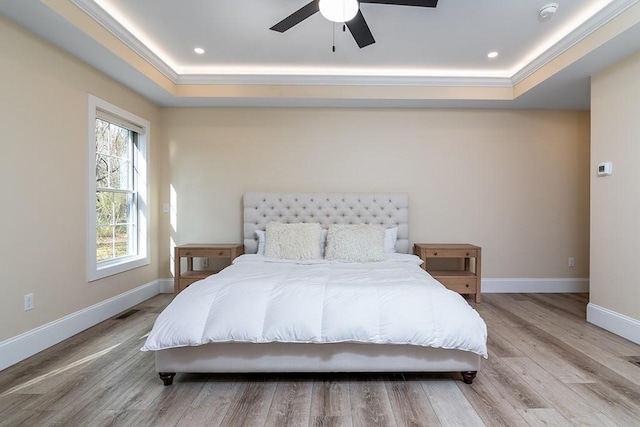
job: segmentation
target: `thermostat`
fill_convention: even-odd
[[[603,162],[605,163],[600,163],[598,166],[598,176],[612,175],[612,162]]]

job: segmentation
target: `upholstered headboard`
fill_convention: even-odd
[[[295,223],[301,222],[310,223],[315,222],[320,223],[323,228],[327,228],[331,224],[381,224],[387,228],[398,227],[398,232],[396,244],[396,251],[402,253],[409,253],[408,224],[408,195],[392,193],[246,193],[243,198],[244,224],[244,251],[249,254],[257,252],[257,239],[255,230],[264,230],[268,222]]]

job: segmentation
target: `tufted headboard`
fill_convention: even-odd
[[[396,251],[402,253],[409,253],[408,224],[408,195],[395,193],[246,193],[243,198],[244,236],[244,251],[249,254],[257,252],[257,238],[254,230],[264,230],[268,222],[295,223],[301,222],[310,223],[320,223],[323,228],[327,228],[331,224],[357,224],[361,223],[376,224],[381,224],[387,228],[398,227],[398,232],[396,244]]]

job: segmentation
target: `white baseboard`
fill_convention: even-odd
[[[587,304],[587,322],[591,323],[613,333],[640,345],[640,321],[591,303]]]
[[[157,280],[106,300],[7,340],[0,342],[0,371],[93,326],[159,294],[165,285],[163,280]]]
[[[481,287],[482,293],[584,293],[589,291],[589,279],[585,278],[550,278],[536,279],[526,278],[486,279],[482,278]]]

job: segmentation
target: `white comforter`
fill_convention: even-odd
[[[244,255],[236,259],[233,265],[210,277],[195,283],[179,294],[159,316],[142,350],[156,350],[221,342],[252,342],[323,343],[346,342],[389,344],[407,344],[468,351],[487,357],[486,338],[486,325],[475,310],[458,294],[448,290],[419,267],[420,259],[411,255],[393,254],[387,261],[367,264],[333,263],[321,260],[306,263],[274,261],[259,255]]]

